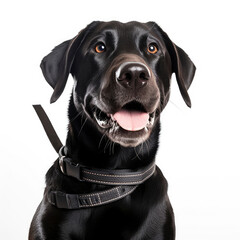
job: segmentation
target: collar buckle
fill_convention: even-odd
[[[61,156],[60,158],[59,156],[59,166],[60,168],[62,173],[65,174],[66,174],[66,165],[64,161],[65,156]]]
[[[59,151],[59,165],[61,172],[65,175],[73,177],[79,180],[79,181],[83,181],[81,175],[82,177],[82,167],[80,165],[73,162],[72,162],[71,158],[66,157],[64,151],[64,146],[62,146]]]

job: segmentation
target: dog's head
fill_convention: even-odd
[[[59,45],[48,55],[42,61],[41,66],[44,76],[49,84],[53,87],[54,91],[50,102],[55,102],[63,92],[69,73],[71,73],[74,79],[73,96],[73,101],[76,108],[79,112],[83,110],[89,119],[97,126],[98,130],[105,134],[113,141],[125,146],[136,146],[147,139],[159,118],[160,113],[168,102],[170,90],[170,81],[172,73],[175,72],[179,88],[182,96],[188,106],[192,105],[187,91],[193,79],[195,71],[195,66],[184,51],[172,42],[168,36],[156,23],[150,22],[146,23],[132,22],[127,23],[113,22],[93,22],[84,29],[74,38]]]

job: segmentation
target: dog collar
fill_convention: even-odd
[[[91,169],[83,167],[79,164],[75,164],[72,160],[64,155],[64,145],[59,152],[59,165],[62,173],[68,176],[73,177],[80,181],[84,181],[89,182],[106,185],[137,185],[142,183],[152,176],[155,170],[155,162],[143,168],[137,170],[123,169],[119,170],[101,169]]]
[[[82,182],[88,182],[97,184],[115,186],[104,191],[100,191],[87,194],[70,194],[59,191],[51,191],[47,192],[47,198],[50,203],[58,208],[69,209],[77,209],[98,206],[113,202],[123,198],[133,192],[137,187],[148,179],[154,174],[156,166],[154,162],[145,167],[136,170],[124,169],[117,170],[103,169],[92,169],[74,163],[71,158],[66,156],[65,149],[57,135],[49,119],[41,105],[33,105],[34,108],[37,113],[47,135],[55,150],[58,152],[59,156],[58,161],[61,172],[65,175],[76,179]]]

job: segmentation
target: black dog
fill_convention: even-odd
[[[84,29],[73,39],[62,43],[43,59],[41,66],[45,78],[54,90],[51,101],[56,101],[63,92],[69,73],[74,77],[74,85],[68,111],[69,121],[69,129],[65,147],[61,150],[69,162],[69,167],[83,166],[95,172],[85,172],[105,179],[112,172],[138,172],[131,177],[145,176],[143,180],[137,180],[135,186],[118,187],[114,189],[121,197],[112,197],[104,202],[102,193],[109,194],[113,187],[101,180],[79,179],[73,178],[74,173],[64,171],[61,161],[56,161],[46,175],[46,187],[43,199],[35,214],[30,228],[29,239],[33,240],[74,240],[112,239],[141,240],[145,239],[168,240],[175,239],[175,228],[173,211],[167,195],[167,182],[158,167],[153,168],[154,159],[158,146],[160,127],[159,119],[161,113],[168,101],[170,92],[170,81],[172,73],[175,73],[180,92],[187,105],[192,106],[187,91],[193,79],[195,71],[195,66],[184,51],[173,43],[165,32],[155,23],[151,22],[145,23],[131,22],[127,23],[113,22],[93,22]],[[141,170],[149,166],[155,170],[151,173],[147,170]],[[77,194],[84,194],[88,197],[84,200]],[[100,170],[105,174],[98,174]]]

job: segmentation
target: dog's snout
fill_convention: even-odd
[[[119,84],[124,87],[127,88],[140,88],[146,86],[150,77],[150,72],[146,65],[142,63],[136,62],[126,62],[122,64],[121,64],[117,71],[116,72],[116,79],[118,83]]]

